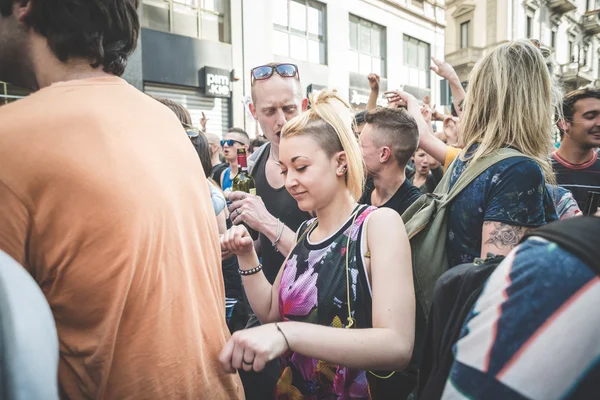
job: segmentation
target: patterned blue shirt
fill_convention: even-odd
[[[579,259],[554,243],[533,237],[513,250],[491,275],[482,293],[465,321],[460,337],[454,348],[455,359],[444,391],[443,400],[464,400],[468,399],[503,400],[530,399],[534,400],[598,398],[600,391],[600,348],[598,337],[600,330],[600,314],[597,310],[600,299],[600,278]]]
[[[558,219],[553,202],[546,190],[543,172],[536,162],[526,157],[512,157],[499,162],[486,170],[463,190],[454,200],[449,208],[447,247],[448,259],[451,267],[464,263],[472,262],[481,255],[482,228],[485,221],[491,221],[526,227],[537,227]],[[452,188],[468,164],[456,158],[456,167],[452,170],[451,183]]]

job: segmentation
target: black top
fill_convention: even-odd
[[[220,188],[221,184],[221,180],[220,182],[222,172],[228,167],[228,163],[221,163],[214,166],[213,167],[211,173],[211,177],[219,186]]]
[[[419,191],[423,194],[429,193],[433,193],[437,185],[437,182],[434,176],[430,173],[427,178],[424,184],[419,187]],[[416,174],[411,177],[411,179],[406,180],[410,181],[412,185],[414,182],[414,178]]]
[[[257,160],[255,166],[253,167],[252,174],[255,180],[257,195],[261,197],[268,212],[292,230],[296,231],[303,222],[311,218],[310,214],[299,209],[296,201],[288,192],[284,186],[277,189],[272,188],[268,183],[265,172],[265,168],[270,152],[270,143],[265,149]],[[265,235],[260,234],[261,254],[264,274],[272,285],[285,259],[284,255],[276,251],[271,242]]]
[[[572,192],[573,196],[577,202],[581,210],[583,210],[587,197],[589,191],[600,192],[600,159],[598,152],[594,152],[591,160],[583,164],[572,164],[561,157],[555,151],[552,158],[552,163],[558,185]]]
[[[401,215],[421,196],[421,192],[406,179],[393,196],[384,204],[381,207],[391,208]],[[373,179],[369,177],[365,186],[365,189],[359,203],[364,204],[371,205],[371,195],[374,189],[374,184]]]

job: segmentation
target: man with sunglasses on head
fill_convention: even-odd
[[[270,141],[257,150],[249,160],[250,171],[256,182],[257,196],[239,192],[233,192],[227,197],[231,203],[230,210],[232,222],[236,225],[244,223],[259,233],[259,244],[263,265],[263,270],[268,280],[273,282],[286,256],[295,243],[295,232],[302,222],[310,218],[309,214],[299,210],[297,203],[285,189],[284,182],[279,163],[279,144],[281,131],[286,122],[298,115],[307,108],[308,100],[304,97],[297,66],[292,64],[279,64],[274,63],[251,69],[251,85],[252,103],[249,108],[254,118],[258,121],[265,136]]]
[[[233,192],[227,197],[231,201],[230,218],[235,225],[244,224],[260,233],[257,246],[260,250],[264,273],[270,283],[274,281],[285,258],[296,242],[295,233],[301,223],[310,218],[309,214],[300,210],[295,199],[285,189],[279,161],[279,145],[281,131],[286,122],[298,115],[307,108],[308,100],[304,97],[297,66],[292,64],[281,64],[273,63],[253,68],[251,72],[251,86],[252,102],[250,110],[269,142],[255,151],[249,161],[249,169],[256,182],[257,196],[239,192]],[[279,375],[277,363],[272,361],[267,367],[265,373],[258,375],[254,373],[241,373],[248,399],[260,399],[271,398]],[[257,324],[257,320],[253,317],[248,325]]]
[[[221,174],[219,182],[227,197],[231,189],[233,180],[239,170],[237,160],[237,149],[242,148],[248,150],[250,143],[250,139],[247,133],[243,129],[237,128],[230,128],[223,139],[220,143],[222,147],[225,160],[229,165]]]

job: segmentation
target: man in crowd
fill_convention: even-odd
[[[418,128],[414,118],[404,110],[396,108],[379,108],[367,113],[365,117],[366,124],[359,139],[361,150],[370,178],[367,182],[366,189],[360,201],[363,204],[392,208],[402,215],[407,208],[418,199],[422,193],[406,179],[405,172],[406,166],[418,147],[419,135]]]
[[[241,148],[248,150],[250,143],[250,139],[247,133],[243,129],[237,128],[230,128],[226,134],[223,141],[221,141],[225,160],[229,165],[222,173],[219,181],[223,190],[226,191],[231,189],[233,179],[239,171],[239,168],[237,160],[237,150]]]
[[[269,64],[252,69],[252,103],[250,107],[252,114],[258,121],[265,136],[270,141],[255,152],[249,162],[252,174],[256,182],[257,196],[236,192],[230,194],[229,199],[232,203],[230,209],[232,222],[237,225],[242,223],[259,232],[259,243],[263,266],[263,271],[269,282],[273,283],[285,258],[296,242],[295,233],[301,223],[310,218],[309,214],[300,210],[295,199],[289,194],[285,188],[279,162],[279,144],[281,130],[286,122],[307,109],[308,100],[303,97],[297,67],[290,64]]]
[[[571,191],[578,204],[580,209],[583,209],[589,191],[600,192],[600,161],[597,150],[600,145],[600,89],[594,88],[592,89],[582,89],[571,92],[564,97],[562,110],[564,117],[558,124],[562,141],[559,149],[553,153],[553,166],[559,186]]]
[[[0,79],[38,92],[0,109],[0,248],[20,263],[39,284],[53,312],[60,344],[59,383],[62,398],[190,399],[209,395],[211,399],[240,399],[244,397],[239,376],[224,374],[217,358],[228,338],[217,229],[207,183],[191,171],[201,170],[200,161],[176,116],[166,107],[127,84],[120,77],[136,44],[139,31],[138,0],[38,1],[0,0]]]
[[[442,399],[447,400],[482,399],[520,400],[525,399],[595,399],[600,391],[600,347],[597,342],[600,329],[600,314],[596,308],[600,301],[600,272],[599,251],[594,242],[600,234],[600,217],[579,217],[555,223],[556,229],[561,229],[570,240],[568,245],[558,244],[553,240],[533,236],[514,249],[489,277],[479,298],[464,322],[460,337],[454,347],[455,358]]]
[[[254,118],[258,120],[263,133],[269,142],[255,151],[249,161],[251,173],[255,180],[257,192],[257,196],[239,192],[233,192],[229,195],[231,219],[235,225],[243,223],[259,233],[258,245],[262,261],[264,274],[272,285],[287,255],[296,243],[295,233],[301,223],[310,218],[309,214],[300,210],[295,199],[286,190],[279,162],[279,150],[280,134],[284,124],[307,108],[308,100],[304,98],[297,67],[293,65],[274,63],[252,69],[252,102],[250,109]],[[275,361],[268,364],[264,372],[260,374],[250,373],[242,373],[247,399],[264,399],[272,397],[273,391],[279,375],[279,364]],[[254,317],[249,324],[257,324]]]

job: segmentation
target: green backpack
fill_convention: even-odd
[[[416,299],[423,312],[428,315],[432,300],[434,287],[439,277],[449,269],[446,247],[447,233],[447,214],[450,205],[456,196],[483,172],[495,164],[505,159],[524,155],[516,150],[505,148],[496,151],[468,166],[450,190],[450,181],[453,171],[456,166],[456,159],[450,166],[433,193],[423,195],[403,213],[402,217],[410,240]]]

